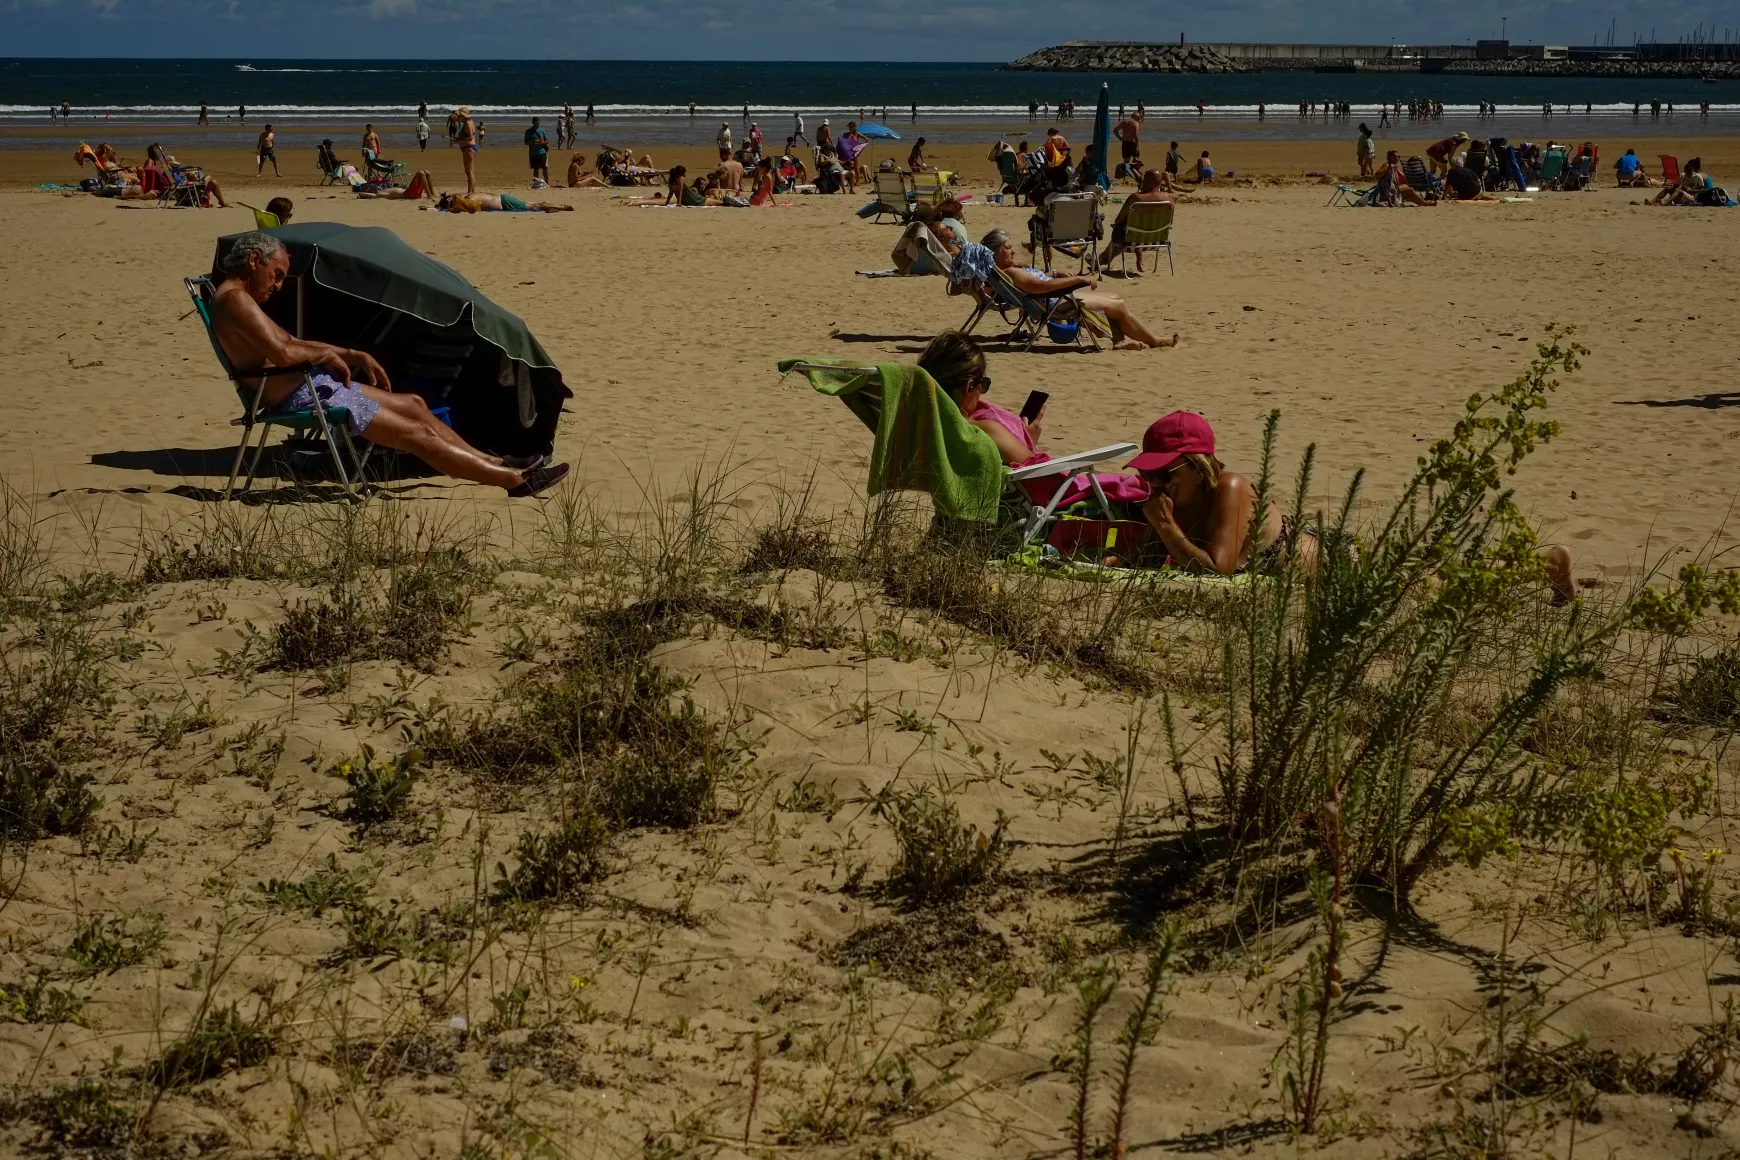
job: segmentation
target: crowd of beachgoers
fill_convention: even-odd
[[[1180,341],[1144,320],[1123,297],[1101,288],[1102,271],[1133,254],[1140,277],[1145,257],[1165,250],[1176,199],[1236,176],[1218,171],[1207,148],[1189,156],[1176,139],[1153,166],[1143,159],[1145,108],[1120,109],[1105,157],[1090,144],[1077,148],[1055,124],[1025,140],[999,136],[987,157],[998,169],[993,202],[1035,209],[1024,244],[1001,228],[972,239],[959,174],[940,168],[921,135],[910,144],[903,165],[890,157],[871,169],[865,160],[872,137],[896,137],[885,125],[851,118],[838,132],[827,117],[811,128],[795,113],[781,145],[769,141],[747,108],[741,134],[725,119],[715,133],[717,166],[699,173],[682,164],[660,169],[648,153],[609,147],[590,157],[574,150],[559,183],[552,178],[551,152],[577,146],[578,117],[572,105],[555,114],[552,134],[536,116],[522,132],[531,189],[626,187],[625,207],[773,207],[779,193],[847,194],[871,184],[876,195],[859,216],[892,215],[907,228],[893,251],[897,274],[946,274],[950,295],[973,295],[987,308],[1015,309],[1058,336],[1109,340],[1117,350],[1163,350]],[[231,250],[216,313],[218,332],[240,362],[276,367],[283,358],[328,367],[313,385],[283,382],[283,392],[315,391],[326,404],[344,407],[359,436],[412,452],[447,474],[533,495],[561,478],[567,466],[504,462],[471,448],[414,402],[384,390],[386,373],[363,352],[341,351],[271,333],[260,307],[280,286],[288,256],[266,231]],[[1220,466],[1207,422],[1178,413],[1151,425],[1133,475],[1102,475],[1097,485],[1165,544],[1168,558],[1223,573],[1250,566],[1283,541],[1299,552],[1299,540],[1265,518],[1253,539],[1248,480]],[[1361,123],[1354,157],[1367,188],[1340,187],[1350,205],[1391,206],[1490,201],[1543,188],[1570,191],[1589,188],[1599,175],[1597,146],[1482,139],[1458,130],[1405,159],[1394,149],[1379,163],[1372,127]],[[374,125],[365,125],[354,163],[328,137],[318,149],[324,179],[362,197],[427,202],[446,212],[561,212],[572,205],[477,189],[476,160],[488,128],[463,105],[446,118],[445,139],[461,160],[466,188],[440,192],[429,168],[387,158]],[[976,338],[954,332],[938,337],[921,361],[969,422],[987,434],[1011,468],[1045,461],[1038,448],[1045,403],[1016,415],[984,399],[984,360]],[[77,162],[94,166],[93,193],[229,205],[216,180],[153,143],[143,165],[125,165],[109,144],[80,145]],[[1633,149],[1612,163],[1616,185],[1659,188],[1655,204],[1732,205],[1700,160],[1663,159],[1664,179],[1653,178]],[[1089,203],[1087,233],[1050,236],[1060,205]],[[267,123],[256,141],[256,176],[278,169],[275,127]],[[279,196],[257,214],[263,228],[291,223],[295,204]],[[1395,119],[1431,120],[1440,114],[1430,101],[1395,106]],[[1568,556],[1550,553],[1557,594],[1572,594]],[[1052,244],[1080,258],[1081,273],[1057,273],[1050,260]],[[415,125],[419,157],[434,137],[425,106]],[[1135,186],[1115,213],[1100,209],[1118,185]],[[1060,101],[1058,121],[1072,121],[1074,106]],[[1324,115],[1341,116],[1345,106],[1325,105]]]

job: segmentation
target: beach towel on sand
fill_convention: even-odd
[[[989,436],[967,421],[927,372],[915,366],[895,363],[880,365],[872,371],[843,365],[839,371],[807,369],[803,372],[817,391],[839,398],[875,435],[866,494],[873,495],[892,490],[917,490],[931,494],[937,511],[958,519],[994,524],[1006,474],[999,452]],[[799,362],[815,364],[834,363],[823,359],[786,359],[778,364],[783,375]]]

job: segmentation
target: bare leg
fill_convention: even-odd
[[[475,174],[474,170],[475,158],[475,149],[470,147],[461,147],[461,154],[462,164],[466,179],[467,191],[468,196],[475,194]]]
[[[571,211],[575,208],[571,205],[555,203],[531,203],[531,208],[539,210],[543,212],[558,212]]]
[[[1541,556],[1546,567],[1553,591],[1553,605],[1562,605],[1571,602],[1577,595],[1571,556],[1567,549],[1559,545],[1549,545],[1542,549]]]
[[[1177,345],[1178,337],[1175,333],[1168,340],[1155,334],[1131,312],[1126,302],[1121,297],[1095,292],[1078,292],[1075,296],[1077,301],[1084,306],[1101,311],[1106,314],[1114,329],[1114,339],[1121,342],[1124,335],[1147,348],[1163,348]]]
[[[220,207],[229,208],[229,203],[225,200],[220,187],[214,178],[207,177],[205,183],[205,188],[208,193],[217,200]]]
[[[425,401],[420,396],[391,394],[363,386],[363,394],[381,404],[381,408],[364,433],[371,442],[415,455],[437,470],[451,477],[512,489],[524,481],[521,473],[510,469],[466,444],[431,413]]]

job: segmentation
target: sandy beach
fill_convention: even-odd
[[[1462,398],[1514,376],[1547,323],[1573,325],[1591,349],[1584,371],[1553,404],[1564,433],[1519,480],[1520,494],[1550,535],[1574,547],[1590,575],[1622,574],[1724,532],[1735,487],[1722,458],[1740,432],[1740,413],[1726,406],[1732,360],[1725,309],[1737,294],[1726,214],[1638,205],[1648,194],[1599,183],[1592,193],[1537,193],[1530,204],[1456,205],[1394,213],[1332,212],[1322,205],[1333,188],[1298,176],[1319,169],[1342,181],[1358,177],[1346,151],[1283,142],[1214,153],[1239,179],[1183,197],[1176,237],[1177,275],[1105,282],[1183,345],[1151,356],[1085,356],[1047,347],[990,356],[1006,403],[1040,386],[1053,392],[1046,442],[1062,448],[1136,437],[1151,419],[1174,408],[1200,409],[1214,423],[1229,462],[1247,460],[1268,409],[1280,408],[1287,459],[1316,442],[1328,491],[1363,466],[1379,496],[1404,476],[1425,443],[1447,429]],[[576,214],[452,218],[403,203],[364,201],[318,186],[310,154],[280,152],[285,179],[254,178],[252,156],[181,150],[220,180],[229,198],[259,205],[282,193],[299,201],[295,218],[386,226],[455,267],[531,325],[576,389],[558,447],[606,490],[632,490],[629,478],[723,457],[755,475],[819,471],[839,497],[857,490],[864,442],[849,415],[775,375],[777,357],[911,358],[938,329],[966,321],[968,304],[945,297],[942,279],[865,279],[853,271],[886,269],[897,229],[856,219],[862,197],[791,197],[792,207],[754,214],[627,209],[611,190],[549,191]],[[17,351],[16,383],[54,383],[54,390],[17,392],[0,445],[0,471],[34,491],[160,489],[215,473],[233,416],[176,279],[210,268],[213,237],[249,227],[247,210],[161,211],[93,198],[20,191],[44,181],[76,179],[68,159],[25,150],[0,150],[0,224],[8,236],[6,313]],[[963,173],[972,233],[1003,227],[1025,237],[1026,210],[985,204],[991,167],[982,154],[956,150],[938,161]],[[526,193],[521,150],[490,145],[481,162],[482,189]],[[1740,144],[1726,140],[1634,142],[1641,156],[1701,147],[1709,172],[1740,168]],[[461,179],[456,151],[438,146],[425,156],[441,189]],[[653,158],[698,168],[709,154],[697,148]],[[1601,141],[1604,159],[1627,146]]]
[[[574,391],[555,444],[576,475],[561,497],[538,503],[443,479],[407,480],[353,516],[340,504],[219,505],[238,413],[179,279],[211,269],[215,237],[252,228],[247,209],[165,209],[35,188],[80,178],[69,156],[14,141],[0,153],[0,325],[11,354],[0,442],[10,544],[34,535],[70,582],[16,580],[18,618],[2,625],[11,705],[34,704],[37,657],[71,657],[109,682],[67,711],[56,761],[90,775],[101,813],[84,836],[46,836],[5,865],[9,962],[1,971],[0,1079],[21,1094],[0,1129],[18,1149],[67,1120],[42,1094],[96,1082],[123,1107],[104,1131],[176,1155],[1032,1158],[1071,1155],[1080,987],[1102,963],[1125,981],[1093,1032],[1104,1068],[1137,1001],[1152,923],[1174,912],[1222,942],[1187,955],[1134,1062],[1126,1155],[1475,1156],[1500,1089],[1510,1147],[1579,1155],[1712,1157],[1740,1147],[1727,1054],[1705,1087],[1663,1078],[1700,1043],[1734,1044],[1732,918],[1686,918],[1688,889],[1734,897],[1731,732],[1650,733],[1631,760],[1713,775],[1714,797],[1680,815],[1636,901],[1614,902],[1541,844],[1433,870],[1404,914],[1366,885],[1350,903],[1347,1000],[1329,1058],[1330,1111],[1307,1137],[1282,1106],[1289,1005],[1320,944],[1301,873],[1252,934],[1187,887],[1176,834],[1218,849],[1206,809],[1223,695],[1207,616],[1156,599],[1133,678],[1081,651],[1020,651],[973,623],[896,599],[899,577],[802,562],[760,569],[712,548],[714,534],[784,518],[812,479],[807,517],[857,529],[871,439],[848,410],[774,367],[789,355],[904,362],[971,311],[939,278],[878,278],[901,230],[856,218],[863,196],[783,196],[775,209],[632,209],[612,190],[549,190],[575,213],[457,215],[320,188],[311,150],[279,150],[283,178],[176,134],[178,159],[203,164],[234,203],[293,197],[296,220],[387,226],[526,320]],[[1740,279],[1740,210],[1650,208],[1605,170],[1623,150],[1693,155],[1731,189],[1740,184],[1740,139],[1600,140],[1603,172],[1592,191],[1429,209],[1327,208],[1335,183],[1356,178],[1352,145],[1260,140],[1224,147],[1180,137],[1237,177],[1178,199],[1175,270],[1102,281],[1179,347],[1144,353],[987,345],[996,402],[1051,392],[1042,446],[1058,453],[1129,439],[1175,408],[1207,416],[1229,469],[1252,472],[1266,415],[1280,410],[1280,474],[1316,445],[1315,496],[1330,506],[1363,468],[1363,513],[1379,514],[1469,398],[1520,375],[1553,324],[1590,350],[1549,408],[1563,429],[1513,480],[1543,538],[1568,546],[1591,602],[1734,545],[1740,427],[1734,317]],[[548,906],[517,902],[530,836],[567,817],[570,783],[614,762],[651,779],[677,733],[705,749],[718,799],[699,819],[625,822],[596,881]],[[356,589],[383,624],[418,595],[393,569],[439,544],[470,587],[437,646],[293,665],[283,625]],[[969,853],[1009,840],[1008,873],[959,909],[923,909],[897,894],[893,795],[921,787],[958,805]],[[534,696],[574,745],[535,776],[443,742]],[[1504,1035],[1536,1034],[1609,1052],[1557,1086],[1491,1088],[1515,1061]],[[1601,708],[1616,686],[1592,679],[1565,710],[1547,762],[1597,761],[1624,747]],[[341,765],[365,745],[418,771],[392,821],[365,826]],[[968,230],[1025,232],[1030,210],[992,204],[985,149],[951,147],[936,160],[963,175]],[[619,687],[668,729],[581,744]],[[528,196],[522,149],[491,132],[480,187]],[[225,1011],[261,1030],[198,1057],[165,1052]],[[677,694],[621,668],[625,654],[676,678],[733,749],[668,708]],[[1108,586],[1057,603],[1059,625],[1112,613]],[[441,144],[423,155],[441,189],[461,181],[458,154]],[[1655,1062],[1609,1084],[1597,1065],[1635,1052]],[[1529,996],[1527,1033],[1491,1026],[1518,994]],[[83,1004],[77,1017],[43,1015],[51,983]],[[659,604],[641,586],[673,574],[690,586]],[[1089,1108],[1099,1138],[1114,1097],[1102,1081]],[[354,575],[309,545],[346,539]],[[654,153],[697,169],[709,149]],[[136,160],[153,136],[114,138]]]

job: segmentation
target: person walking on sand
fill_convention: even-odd
[[[731,128],[728,121],[722,121],[716,139],[716,147],[727,154],[732,153],[733,145]]]
[[[1113,127],[1112,134],[1121,144],[1121,157],[1126,164],[1140,158],[1140,120],[1136,118],[1124,118]]]
[[[801,112],[794,114],[794,129],[793,140],[800,141],[807,145],[812,144],[805,134],[805,124]]]
[[[257,142],[257,167],[256,176],[261,176],[263,172],[263,166],[268,160],[273,164],[275,177],[281,177],[276,161],[275,152],[275,135],[272,124],[268,123],[264,126],[264,130],[260,135]]]
[[[1363,121],[1359,126],[1359,137],[1356,144],[1356,155],[1361,178],[1368,179],[1373,176],[1375,163],[1375,145],[1371,128]]]
[[[431,132],[425,112],[419,114],[416,130],[416,134],[420,152],[426,151],[427,145]]]
[[[453,113],[456,120],[454,139],[460,151],[462,163],[466,179],[466,194],[470,195],[476,192],[475,160],[478,147],[478,138],[477,127],[471,119],[469,107],[463,105]]]
[[[378,134],[374,131],[372,124],[365,124],[365,133],[363,137],[361,146],[366,158],[371,160],[379,157],[381,153],[381,144]]]

